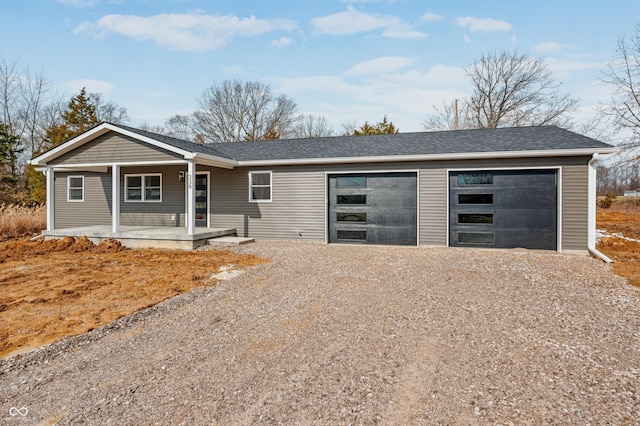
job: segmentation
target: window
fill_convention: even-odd
[[[162,202],[162,197],[161,174],[144,174],[142,175],[125,175],[125,201],[130,202]]]
[[[84,176],[68,176],[67,181],[68,192],[67,193],[67,202],[84,202]]]
[[[458,204],[493,204],[493,194],[458,194]]]
[[[458,243],[465,244],[472,244],[491,245],[495,244],[495,235],[492,233],[486,233],[458,232]]]
[[[481,185],[493,185],[493,177],[494,177],[492,173],[459,173],[457,176],[457,180],[458,186]]]
[[[262,171],[260,172],[249,172],[249,202],[272,202],[272,171]]]
[[[357,194],[359,195],[337,195],[337,204],[366,204],[366,195],[362,194]]]
[[[337,239],[340,240],[363,240],[363,241],[367,239],[367,232],[363,230],[362,231],[350,230],[337,230]]]
[[[336,178],[336,188],[367,188],[367,180],[366,176],[344,176]]]
[[[367,214],[365,213],[347,213],[337,212],[336,215],[336,220],[339,222],[366,222],[366,218]]]
[[[458,224],[493,224],[493,214],[487,213],[462,213],[458,215]]]

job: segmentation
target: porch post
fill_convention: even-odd
[[[195,165],[193,160],[187,160],[188,167],[187,176],[187,191],[186,195],[187,199],[187,210],[186,214],[187,220],[187,229],[188,235],[195,235]]]
[[[112,232],[115,233],[119,232],[120,222],[120,166],[114,163],[112,166]]]
[[[53,167],[47,166],[45,171],[46,181],[46,212],[47,230],[50,231],[54,229],[54,171]]]

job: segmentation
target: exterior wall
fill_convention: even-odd
[[[54,178],[54,229],[96,225],[111,225],[111,196],[112,180],[110,174],[82,172],[64,173],[57,172]],[[84,202],[67,202],[67,179],[69,175],[76,176],[84,176]]]
[[[101,164],[119,162],[164,161],[182,159],[182,157],[176,154],[113,132],[109,132],[65,154],[50,162],[51,165],[79,164]]]
[[[285,167],[283,168],[243,168],[230,170],[214,169],[211,176],[211,185],[213,193],[211,209],[211,227],[231,227],[236,229],[239,236],[248,236],[261,239],[275,239],[325,241],[325,176],[324,169],[303,167]],[[249,202],[249,171],[272,170],[272,202]]]
[[[472,168],[476,169],[561,167],[562,185],[561,215],[562,227],[562,250],[587,250],[588,196],[588,157],[563,157],[561,158],[448,161],[307,166],[292,166],[226,169],[198,166],[196,171],[210,171],[210,226],[216,228],[236,228],[239,235],[262,239],[280,239],[325,242],[327,201],[326,196],[327,174],[345,172],[419,171],[419,244],[447,246],[447,174],[449,170]],[[186,171],[186,165],[150,167],[121,167],[121,225],[185,226],[185,182],[178,182],[178,171]],[[96,225],[107,225],[111,223],[111,172],[105,174],[84,172],[64,173],[57,172],[55,178],[55,228]],[[124,202],[125,174],[162,173],[162,202]],[[248,172],[260,170],[272,170],[272,202],[249,203]],[[85,200],[81,203],[67,202],[67,175],[85,175]]]
[[[288,166],[265,168],[239,168],[231,170],[212,169],[212,227],[235,227],[239,235],[262,239],[296,239],[325,242],[326,214],[326,186],[327,174],[342,172],[404,171],[419,170],[419,241],[421,245],[447,246],[447,225],[448,197],[447,172],[451,170],[472,168],[479,169],[562,167],[562,250],[587,250],[587,216],[588,162],[591,157],[560,157],[553,158],[447,161],[400,163],[355,164],[316,166]],[[248,172],[271,169],[273,198],[272,202],[248,203]]]
[[[186,171],[186,166],[138,167],[121,167],[121,181],[120,198],[121,225],[152,226],[185,226],[185,182],[178,182],[178,171]],[[96,225],[110,225],[112,221],[111,201],[112,193],[112,179],[110,169],[108,173],[77,172],[67,173],[56,172],[55,176],[54,205],[54,229]],[[162,202],[124,202],[125,174],[145,174],[148,173],[162,173]],[[84,176],[84,202],[67,202],[67,179],[68,175],[79,176]]]
[[[186,183],[178,180],[179,171],[187,172],[187,165],[182,166],[166,166],[156,167],[152,166],[138,167],[121,167],[121,184],[120,197],[121,225],[138,226],[164,226],[181,227],[185,226],[185,199]],[[126,202],[124,198],[125,180],[125,174],[148,174],[151,173],[162,173],[162,202]]]
[[[588,181],[587,177],[588,173],[588,164],[582,165],[563,166],[562,177],[562,227],[563,231],[562,238],[562,250],[586,250],[588,242],[588,235],[587,231],[588,227]]]

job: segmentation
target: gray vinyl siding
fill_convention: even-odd
[[[420,171],[419,184],[419,244],[423,245],[446,246],[447,242],[447,177],[446,170],[439,168],[435,169],[423,169]]]
[[[350,172],[419,171],[419,244],[447,246],[447,174],[449,170],[464,169],[531,168],[563,168],[562,233],[562,250],[586,250],[587,241],[587,163],[591,157],[560,157],[555,158],[537,158],[419,162],[411,163],[381,163],[314,166],[288,166],[268,168],[241,168],[230,170],[212,169],[212,227],[235,227],[240,235],[263,239],[299,239],[324,242],[326,225],[326,175],[331,173]],[[273,202],[248,203],[248,172],[260,170],[272,170]]]
[[[587,250],[588,240],[588,165],[563,166],[562,179],[562,227],[563,231],[562,236],[562,250]]]
[[[111,225],[111,174],[81,172],[75,173],[61,173],[59,172],[55,174],[54,187],[54,228],[59,229],[73,227],[100,225]],[[84,176],[84,202],[67,202],[67,177],[70,176]]]
[[[164,150],[143,142],[113,132],[109,132],[51,161],[49,164],[54,165],[81,164],[101,164],[117,162],[137,162],[162,161],[182,159],[182,157],[172,152]]]
[[[120,208],[121,216],[120,221],[121,225],[140,226],[185,226],[185,182],[178,182],[178,172],[182,170],[186,172],[186,166],[164,166],[162,167],[129,167],[121,168]],[[110,225],[112,221],[111,207],[112,187],[111,169],[105,174],[85,172],[61,173],[55,173],[54,229],[59,229],[72,227],[98,225]],[[124,202],[125,174],[152,174],[161,172],[162,178],[162,202]],[[67,202],[67,179],[68,175],[79,176],[84,176],[84,202]]]
[[[186,171],[186,166],[138,167],[121,167],[121,186],[120,197],[121,225],[138,226],[185,226],[184,216],[185,212],[185,182],[179,182],[178,177],[179,171]],[[125,175],[134,174],[155,174],[160,172],[162,176],[162,202],[125,202]]]
[[[234,227],[240,236],[249,236],[260,239],[277,239],[319,241],[325,241],[325,175],[323,169],[313,168],[285,167],[281,168],[246,168],[230,170],[216,169],[212,172],[212,227]],[[250,171],[259,171],[262,170],[272,170],[272,202],[249,202],[248,176]]]

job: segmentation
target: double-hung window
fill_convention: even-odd
[[[67,202],[84,202],[84,176],[67,176]]]
[[[140,175],[125,175],[125,201],[130,202],[162,202],[162,178],[161,174],[142,174]]]
[[[272,172],[270,171],[249,172],[249,202],[272,202]]]

